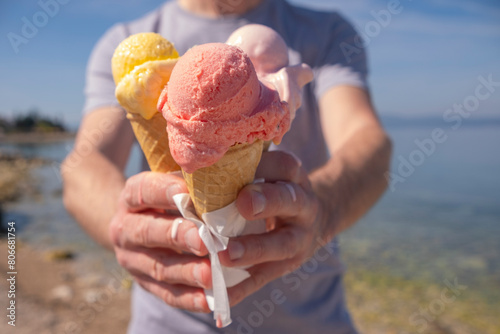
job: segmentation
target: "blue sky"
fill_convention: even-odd
[[[491,75],[494,81],[500,82],[500,0],[400,0],[399,13],[392,14],[389,22],[383,26],[378,23],[372,13],[387,10],[390,3],[398,0],[291,0],[295,3],[321,9],[339,10],[352,21],[358,30],[365,35],[369,54],[370,82],[375,106],[381,115],[420,116],[440,116],[455,103],[461,103],[473,94],[480,83],[477,78]],[[57,116],[70,124],[76,124],[80,118],[84,98],[83,91],[85,68],[90,51],[101,34],[114,23],[133,19],[155,8],[163,2],[159,0],[58,0],[67,4],[61,5],[57,12],[24,43],[19,45],[17,54],[8,39],[9,33],[22,35],[23,17],[31,20],[41,9],[37,0],[0,1],[0,115],[11,117],[17,113],[36,108],[48,115]],[[500,86],[486,100],[481,101],[473,117],[500,116]]]

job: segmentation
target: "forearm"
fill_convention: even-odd
[[[76,153],[72,152],[68,157],[63,164],[61,172],[64,180],[64,203],[67,209],[87,233],[95,240],[108,249],[112,249],[109,234],[109,224],[117,208],[118,199],[126,181],[120,170],[101,153],[97,150],[79,161]]]
[[[324,166],[313,172],[310,176],[315,192],[321,203],[320,218],[324,226],[322,230],[325,240],[329,240],[353,224],[368,211],[384,192],[387,186],[387,182],[384,174],[389,168],[392,148],[389,138],[378,124],[370,123],[354,131],[344,143],[333,151],[332,157]]]

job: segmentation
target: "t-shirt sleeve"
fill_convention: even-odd
[[[367,78],[367,62],[366,55],[362,40],[352,25],[340,15],[335,13],[331,17],[331,21],[327,23],[326,35],[323,46],[320,51],[319,60],[314,73],[316,78],[315,91],[316,98],[319,100],[324,93],[330,88],[341,85],[348,85],[368,89]]]
[[[86,71],[85,96],[85,101],[83,113],[86,114],[97,108],[108,106],[120,106],[115,97],[115,85],[112,74],[111,61],[114,51],[121,41],[125,39],[128,35],[126,27],[122,24],[118,24],[109,29],[96,44],[89,58]]]

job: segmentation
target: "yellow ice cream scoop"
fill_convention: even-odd
[[[151,119],[157,112],[157,102],[162,90],[169,80],[171,72],[176,63],[179,56],[172,43],[171,43],[160,35],[155,33],[140,33],[131,36],[124,40],[117,48],[114,53],[112,60],[112,68],[115,84],[117,85],[115,93],[119,103],[130,113],[139,114],[146,119]]]
[[[130,36],[121,42],[115,50],[112,60],[112,68],[115,84],[118,84],[124,76],[131,72],[135,67],[149,61],[157,60],[174,59],[179,57],[178,53],[171,42],[156,33],[139,33]]]
[[[127,112],[127,117],[131,124],[137,139],[144,153],[152,171],[161,172],[170,172],[180,169],[170,154],[166,129],[166,121],[157,110],[157,102],[163,89],[170,79],[170,74],[176,63],[179,55],[172,43],[156,33],[140,33],[131,36],[121,42],[116,49],[112,58],[112,68],[113,76],[116,86],[115,94],[119,103]]]

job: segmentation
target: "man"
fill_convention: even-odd
[[[359,45],[358,37],[350,25],[337,13],[322,13],[292,6],[282,0],[180,0],[167,3],[156,11],[132,23],[115,25],[99,42],[93,52],[88,65],[85,113],[76,140],[74,149],[63,166],[62,173],[65,181],[64,200],[68,209],[94,239],[115,252],[117,259],[134,277],[132,320],[128,333],[217,333],[202,288],[211,288],[211,272],[206,250],[193,223],[185,220],[180,224],[175,238],[170,237],[173,221],[180,218],[172,199],[173,195],[187,191],[184,181],[178,175],[144,172],[125,180],[123,173],[134,138],[124,112],[115,102],[110,62],[115,47],[130,34],[147,31],[158,32],[174,43],[180,55],[193,45],[211,42],[224,42],[233,30],[248,23],[260,23],[277,30],[288,44],[291,65],[304,62],[312,66],[315,80],[304,88],[303,105],[278,150],[264,154],[256,176],[267,182],[247,186],[239,194],[237,206],[243,216],[249,220],[265,218],[274,223],[275,228],[263,235],[238,237],[231,240],[226,251],[219,254],[223,266],[248,266],[251,277],[228,290],[234,323],[222,331],[226,333],[356,333],[346,310],[342,287],[342,272],[335,236],[355,222],[375,203],[386,187],[384,173],[389,167],[391,145],[374,112],[366,85],[366,62],[363,50],[345,57],[340,44]],[[69,163],[76,156],[86,156],[78,165]]]

